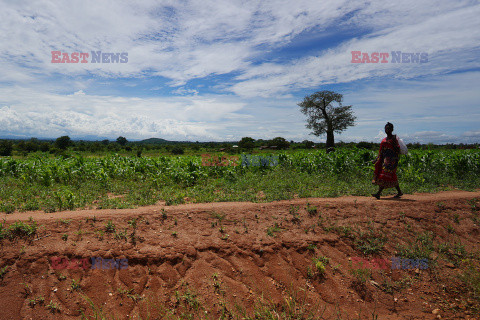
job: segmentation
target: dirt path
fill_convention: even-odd
[[[9,225],[19,220],[29,224],[29,216],[38,222],[37,233],[32,238],[0,239],[0,319],[80,319],[83,313],[90,318],[101,309],[107,319],[216,319],[234,319],[266,313],[277,314],[281,318],[306,319],[309,311],[318,319],[372,319],[372,315],[378,315],[378,319],[438,319],[480,319],[475,309],[480,302],[469,294],[469,289],[459,277],[469,264],[478,269],[480,246],[479,192],[450,191],[433,194],[405,195],[403,199],[355,197],[297,199],[265,203],[236,202],[189,204],[174,206],[158,205],[134,209],[65,211],[56,213],[28,212],[0,216]],[[401,248],[430,255],[426,268],[403,264],[400,270],[392,264],[392,257],[398,257]],[[114,258],[117,265],[106,264],[97,268],[91,263]],[[362,260],[371,273],[360,266]],[[414,242],[420,236],[423,242]]]
[[[42,211],[18,212],[10,214],[0,213],[0,220],[12,221],[21,220],[28,220],[32,216],[36,220],[63,219],[69,219],[93,217],[117,217],[123,215],[155,214],[163,209],[176,212],[181,211],[212,210],[249,210],[260,207],[264,208],[287,205],[302,205],[308,202],[313,205],[325,203],[334,203],[350,205],[356,204],[375,203],[381,205],[390,206],[393,202],[400,204],[410,202],[435,201],[440,201],[456,199],[468,199],[480,197],[480,191],[471,192],[465,191],[444,191],[437,193],[424,193],[406,194],[400,199],[393,198],[392,196],[384,196],[379,200],[372,197],[356,196],[345,196],[334,198],[306,198],[276,201],[265,203],[240,202],[193,203],[171,206],[167,206],[162,202],[156,205],[140,207],[133,209],[119,209],[83,210],[65,211],[50,213],[45,213]]]

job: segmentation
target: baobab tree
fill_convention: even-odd
[[[352,106],[342,106],[343,95],[332,91],[319,91],[305,97],[303,101],[298,104],[301,108],[301,112],[307,115],[307,123],[306,127],[313,130],[312,134],[319,136],[326,133],[327,137],[326,144],[326,148],[334,148],[334,132],[339,133],[346,129],[347,127],[356,125],[355,124],[356,117],[353,115]]]

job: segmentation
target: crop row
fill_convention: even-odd
[[[255,171],[276,170],[270,166],[258,167],[230,166],[202,166],[202,161],[200,156],[156,157],[128,157],[116,155],[112,155],[102,158],[85,158],[81,156],[75,156],[68,158],[57,158],[37,157],[18,160],[10,158],[0,158],[0,177],[14,177],[27,182],[37,182],[45,186],[49,186],[54,183],[69,184],[78,181],[92,180],[102,184],[111,179],[158,179],[188,185],[192,185],[202,178],[213,177],[225,177],[239,175],[247,171]],[[327,154],[321,151],[312,152],[302,151],[292,154],[278,153],[278,162],[281,168],[308,173],[318,173],[335,174],[360,172],[365,173],[372,172],[372,162],[377,155],[373,151],[349,149]],[[443,151],[413,151],[409,154],[400,158],[399,173],[405,176],[420,179],[426,174],[433,173],[439,173],[446,174],[460,178],[466,174],[480,174],[480,151],[474,150],[447,150]]]

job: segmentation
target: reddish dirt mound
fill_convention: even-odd
[[[18,220],[27,222],[30,215],[39,225],[36,236],[0,240],[0,319],[77,319],[83,316],[91,319],[145,319],[240,319],[249,317],[259,319],[308,319],[310,313],[317,319],[371,319],[378,315],[378,319],[478,319],[475,311],[477,301],[468,294],[468,289],[459,278],[464,263],[474,263],[478,269],[480,242],[477,209],[472,199],[480,197],[480,192],[453,191],[434,194],[405,195],[403,199],[386,198],[381,200],[363,197],[345,197],[329,199],[298,199],[268,203],[225,203],[191,204],[167,207],[162,205],[122,210],[97,210],[50,213],[31,212],[3,215],[7,226]],[[399,246],[407,246],[420,235],[431,235],[436,248],[442,248],[442,254],[436,249],[431,252],[428,268],[392,269],[391,260]],[[92,269],[91,257],[128,261],[128,267],[108,265],[109,269]],[[372,265],[371,276],[355,262],[373,260],[384,264]]]

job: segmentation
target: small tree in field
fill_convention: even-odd
[[[67,149],[69,146],[73,144],[69,136],[62,136],[58,138],[57,138],[55,142],[55,146],[60,149],[63,150]]]
[[[253,138],[249,137],[243,137],[239,142],[238,144],[240,148],[249,149],[253,149],[255,146],[255,141]]]
[[[126,138],[122,136],[119,136],[116,140],[117,143],[122,146],[125,146],[127,143],[128,142]]]
[[[0,156],[11,156],[13,148],[13,145],[11,141],[4,140],[0,140]]]
[[[341,132],[350,126],[354,126],[356,117],[353,115],[352,106],[342,106],[343,95],[332,91],[319,91],[307,96],[306,96],[302,102],[298,104],[301,108],[301,112],[307,115],[308,118],[306,127],[313,130],[312,134],[317,136],[327,133],[326,149],[334,147],[334,132],[339,133]],[[331,105],[334,103],[338,104],[338,106]]]

